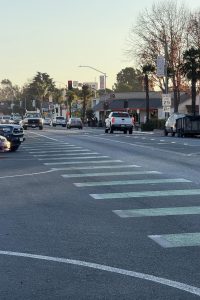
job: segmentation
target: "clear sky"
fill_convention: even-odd
[[[159,1],[147,0],[37,0],[0,0],[0,26],[1,30],[0,35],[1,39],[0,56],[0,80],[7,78],[11,80],[13,84],[17,84],[21,86],[28,82],[38,72],[46,72],[56,81],[58,86],[63,87],[63,83],[67,83],[68,80],[83,82],[99,81],[100,73],[89,68],[79,68],[78,65],[89,65],[107,74],[107,87],[111,89],[116,80],[116,74],[126,67],[133,66],[134,62],[128,61],[123,51],[128,47],[126,46],[129,30],[134,25],[139,13],[145,8],[149,8]],[[183,2],[190,8],[199,8],[198,0],[184,0]]]

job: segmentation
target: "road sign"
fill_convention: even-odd
[[[163,106],[163,112],[169,112],[167,113],[171,112],[171,107],[165,106]]]
[[[157,58],[156,67],[157,65],[157,70],[156,72],[158,77],[164,77],[165,75],[165,58],[162,56],[158,56]]]
[[[162,94],[162,105],[163,107],[168,106],[168,107],[171,106],[171,94]]]

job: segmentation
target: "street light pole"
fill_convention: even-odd
[[[106,93],[106,80],[107,76],[105,72],[102,72],[102,71],[95,68],[91,66],[85,65],[81,65],[78,67],[83,67],[92,69],[104,75],[105,79],[104,84],[105,95]]]
[[[81,65],[78,67],[83,67],[92,69],[104,75],[104,104],[106,101],[106,80],[107,76],[105,72],[102,72],[102,71],[95,68],[91,66],[87,65]],[[104,112],[104,119],[105,121],[106,114],[105,109]]]

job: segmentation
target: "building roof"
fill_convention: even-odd
[[[112,93],[108,95],[107,94],[105,98],[105,95],[101,97],[99,103],[93,107],[94,112],[95,111],[114,110],[125,110],[124,106],[124,102],[127,101],[128,102],[127,107],[128,109],[135,110],[139,109],[140,110],[146,110],[146,93],[144,92],[131,92],[129,93]],[[150,111],[155,109],[162,108],[162,93],[160,92],[149,92],[149,109]],[[180,98],[180,102],[184,102],[190,96],[186,93],[181,93]],[[174,94],[172,93],[171,92],[172,104],[172,108],[173,106]],[[105,100],[108,104],[108,108],[104,109],[104,106]]]

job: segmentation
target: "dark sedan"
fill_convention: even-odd
[[[10,151],[16,151],[24,140],[25,140],[24,136],[24,132],[22,126],[13,124],[0,124],[0,135],[6,138],[10,143]]]

